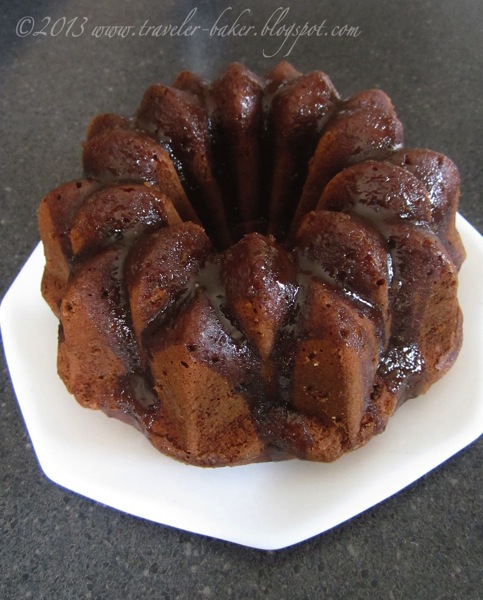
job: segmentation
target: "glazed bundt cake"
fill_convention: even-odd
[[[388,97],[380,90],[363,91],[343,101],[326,74],[320,71],[301,74],[285,61],[260,78],[240,64],[230,64],[214,82],[208,84],[191,72],[181,72],[171,87],[157,83],[147,90],[134,118],[101,114],[90,123],[83,149],[84,178],[59,186],[43,199],[38,216],[46,260],[41,292],[59,319],[58,373],[81,404],[136,425],[160,451],[187,463],[206,466],[231,465],[293,457],[330,462],[381,432],[400,403],[418,395],[446,373],[457,357],[462,337],[462,318],[457,299],[457,274],[465,253],[454,224],[459,192],[458,170],[448,158],[431,150],[403,148],[403,129]]]

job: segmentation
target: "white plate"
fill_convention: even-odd
[[[385,433],[375,438],[366,446],[330,464],[318,464],[295,460],[231,468],[205,469],[183,465],[158,453],[138,431],[101,413],[81,408],[67,392],[56,373],[57,322],[40,295],[40,281],[44,263],[41,244],[37,247],[4,298],[0,312],[4,346],[13,384],[38,460],[47,477],[66,488],[122,511],[170,526],[261,549],[279,549],[302,541],[337,525],[394,494],[438,465],[479,437],[483,431],[483,296],[481,272],[483,260],[483,238],[459,215],[458,224],[468,255],[460,275],[460,300],[465,318],[463,349],[453,369],[426,394],[405,404],[392,419]]]

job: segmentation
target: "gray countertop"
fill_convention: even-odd
[[[153,1],[135,2],[1,2],[1,126],[0,293],[2,297],[38,241],[36,210],[41,197],[53,187],[80,174],[80,145],[88,120],[99,112],[133,113],[145,88],[154,81],[170,82],[179,70],[189,68],[211,79],[227,61],[239,60],[261,73],[280,60],[288,59],[301,71],[321,69],[328,73],[343,96],[364,88],[380,87],[389,94],[405,127],[407,144],[432,148],[450,156],[459,167],[462,179],[461,213],[482,233],[483,211],[481,198],[483,153],[481,141],[483,50],[482,43],[483,5],[479,0],[406,2],[348,1],[283,3]],[[334,529],[290,548],[275,552],[250,549],[148,522],[116,511],[57,487],[43,475],[31,444],[3,361],[1,384],[0,466],[0,595],[1,599],[138,598],[373,598],[482,599],[482,519],[481,470],[483,445],[481,439],[400,493]],[[264,24],[281,16],[280,6],[288,8],[278,25],[324,24],[323,34],[285,40]],[[194,8],[190,23],[202,26],[194,36],[162,36],[148,26],[181,24]],[[132,25],[127,37],[106,37],[102,25]],[[239,18],[238,23],[255,26],[245,37],[220,29]]]

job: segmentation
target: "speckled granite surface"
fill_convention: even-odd
[[[293,2],[278,25],[324,24],[323,35],[288,39],[272,36],[263,25],[281,15],[280,2],[160,2],[26,2],[15,4],[4,1],[1,8],[0,65],[1,94],[0,199],[0,292],[2,297],[37,242],[36,211],[39,200],[51,187],[80,174],[80,144],[88,118],[103,110],[131,114],[145,87],[156,80],[168,82],[179,69],[190,68],[212,78],[227,61],[239,60],[260,73],[285,57],[303,71],[319,68],[328,72],[343,96],[366,87],[381,86],[393,100],[411,146],[426,146],[446,153],[458,164],[462,178],[461,211],[478,230],[483,232],[481,126],[483,122],[483,51],[482,40],[483,6],[478,0],[409,2]],[[473,599],[482,598],[482,444],[480,440],[396,496],[331,531],[281,552],[262,552],[168,528],[122,514],[59,488],[45,478],[38,466],[3,363],[1,380],[0,465],[0,595],[1,599],[140,598],[378,598]],[[161,37],[149,25],[180,25],[194,8],[190,23],[201,27],[193,37]],[[127,37],[95,37],[103,25],[132,25]],[[233,24],[239,16],[239,24],[254,26],[248,36],[221,35],[221,26]],[[333,36],[334,27],[344,27],[353,35]]]

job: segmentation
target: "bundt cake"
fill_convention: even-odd
[[[449,370],[457,355],[462,341],[462,318],[457,299],[457,275],[465,253],[454,225],[459,193],[459,172],[448,158],[431,150],[403,148],[403,128],[388,97],[376,88],[341,100],[329,77],[319,70],[303,75],[284,61],[261,78],[240,64],[229,64],[214,82],[207,83],[191,72],[181,72],[171,87],[159,83],[148,88],[133,119],[104,113],[91,121],[83,148],[84,177],[62,185],[45,196],[39,208],[39,224],[46,260],[41,292],[60,321],[57,372],[80,404],[136,425],[161,452],[187,463],[204,466],[232,465],[294,457],[330,462],[382,432],[399,404],[420,394]]]

